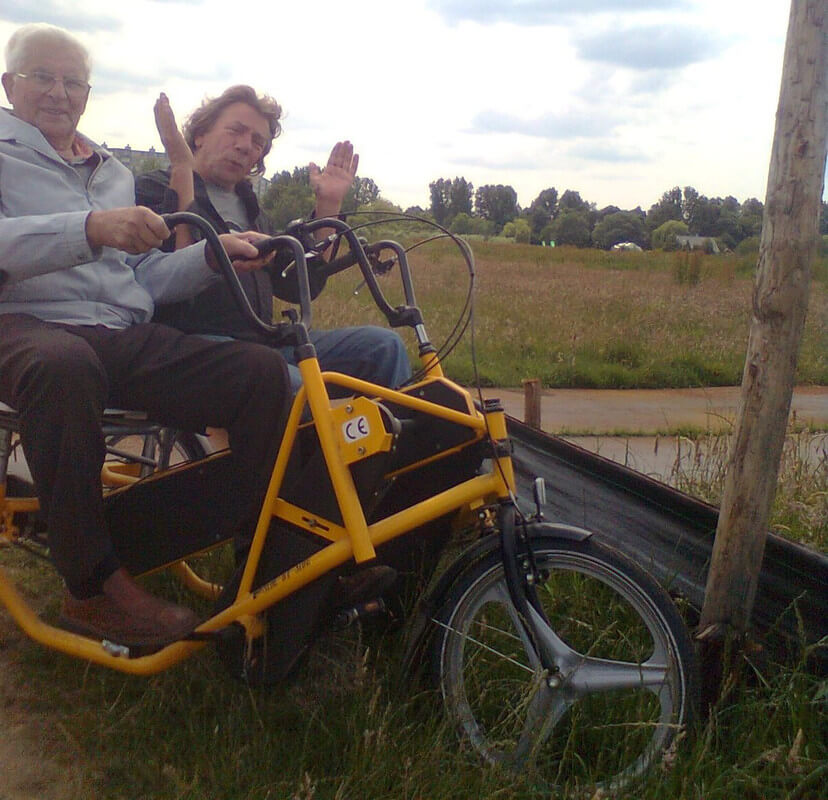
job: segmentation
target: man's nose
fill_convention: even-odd
[[[247,153],[251,152],[253,146],[252,142],[252,138],[248,135],[241,135],[236,140],[236,147],[241,151]]]
[[[47,93],[49,97],[57,99],[69,99],[69,94],[66,88],[63,78],[56,78],[52,86]]]

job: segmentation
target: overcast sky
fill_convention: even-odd
[[[80,129],[98,142],[141,149],[160,146],[152,115],[153,100],[165,90],[180,120],[203,100],[234,83],[248,83],[276,98],[284,108],[284,131],[268,158],[266,175],[314,160],[322,164],[335,140],[351,138],[360,154],[360,174],[375,179],[384,197],[403,206],[429,204],[429,181],[463,176],[474,184],[509,184],[516,189],[520,205],[527,206],[546,187],[575,190],[597,206],[650,207],[670,186],[690,184],[707,196],[764,197],[790,0],[364,0],[303,2],[204,0],[37,0],[4,0],[0,6],[0,40],[4,43],[21,22],[45,21],[71,28],[93,53],[92,95]]]

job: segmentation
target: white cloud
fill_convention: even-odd
[[[73,27],[93,51],[92,97],[80,128],[96,140],[139,148],[160,147],[151,107],[163,88],[181,120],[208,95],[216,95],[232,83],[248,83],[277,98],[285,110],[284,131],[267,160],[268,173],[324,159],[335,140],[350,138],[360,153],[360,172],[374,179],[386,197],[403,206],[428,204],[428,183],[439,177],[463,176],[477,186],[487,183],[511,184],[525,206],[544,188],[573,189],[599,206],[648,207],[670,186],[691,184],[708,196],[764,197],[787,20],[788,0],[467,0],[410,0],[400,4],[377,0],[280,4],[255,0],[238,7],[221,0],[136,0],[116,5],[107,0],[46,0],[38,5],[9,0],[0,5],[0,44],[23,22],[47,19]]]

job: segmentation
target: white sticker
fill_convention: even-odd
[[[367,417],[363,416],[359,416],[346,422],[342,426],[343,436],[347,442],[354,442],[366,437],[370,434],[370,428],[368,422]]]

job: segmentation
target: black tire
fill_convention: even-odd
[[[451,587],[437,615],[430,659],[448,713],[464,739],[488,762],[527,773],[551,786],[617,788],[635,779],[660,760],[694,716],[698,698],[698,683],[693,645],[672,599],[651,577],[621,554],[591,539],[579,542],[538,535],[531,542],[542,581],[536,591],[551,626],[550,639],[560,673],[552,677],[543,672],[509,598],[499,548],[468,564]]]

